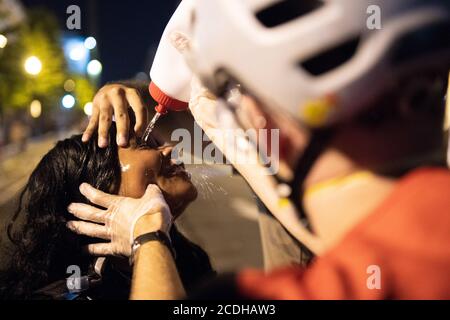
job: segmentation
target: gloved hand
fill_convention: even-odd
[[[85,183],[80,186],[80,192],[85,196],[93,203],[108,209],[104,210],[86,204],[78,203],[73,203],[68,207],[68,211],[77,217],[85,221],[71,221],[67,223],[68,228],[79,234],[111,241],[107,243],[100,243],[88,245],[88,252],[94,255],[112,255],[129,257],[131,253],[131,246],[136,236],[139,235],[134,234],[135,226],[139,219],[145,215],[151,215],[151,221],[150,225],[146,225],[145,232],[162,231],[168,233],[171,227],[173,219],[169,208],[159,188],[155,185],[148,185],[145,193],[140,199],[130,198],[107,194],[96,189]],[[147,224],[149,219],[145,219]]]

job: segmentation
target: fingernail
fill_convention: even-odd
[[[88,134],[83,134],[82,138],[82,142],[87,142],[89,139],[87,135]]]
[[[117,144],[120,146],[125,146],[127,143],[126,139],[124,135],[120,135],[117,139]]]
[[[70,229],[71,230],[75,229],[74,228],[74,227],[71,221],[70,221],[66,223],[66,227]]]
[[[87,185],[89,184],[86,183],[82,183],[79,188],[80,191],[82,192],[86,190],[87,189]]]
[[[108,142],[106,138],[102,137],[100,137],[99,140],[98,145],[99,143],[99,147],[103,148],[107,146]]]
[[[75,205],[71,204],[67,207],[67,210],[69,213],[73,213],[74,206]]]

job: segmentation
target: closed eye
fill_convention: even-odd
[[[137,149],[141,150],[156,149],[160,148],[163,145],[154,135],[150,134],[146,142],[143,139],[139,138],[137,140]]]

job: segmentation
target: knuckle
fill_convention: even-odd
[[[100,102],[101,102],[107,99],[107,93],[103,91],[99,91],[94,98],[94,104]]]
[[[92,193],[90,197],[91,201],[92,202],[96,203],[97,202],[100,200],[100,196],[96,193]]]
[[[121,111],[116,114],[116,118],[124,120],[127,118],[127,113],[126,113],[122,111]]]
[[[110,89],[110,93],[114,95],[123,95],[124,91],[122,87],[118,86],[116,86]]]
[[[138,91],[134,88],[128,87],[125,89],[126,93],[133,94],[135,93],[138,94]]]
[[[72,229],[75,233],[79,234],[81,231],[81,227],[79,223],[77,222],[73,222],[72,225]]]
[[[102,103],[100,106],[100,111],[103,113],[109,113],[111,109],[110,105],[107,103]]]
[[[93,217],[96,221],[100,221],[104,220],[103,217],[102,213],[95,213],[93,216]]]
[[[140,103],[133,105],[133,107],[136,113],[137,112],[144,112],[145,110],[144,105],[143,107],[142,102],[140,99],[138,100],[142,103]]]
[[[113,117],[111,117],[107,114],[102,114],[100,117],[100,121],[103,122],[110,122],[112,118]]]

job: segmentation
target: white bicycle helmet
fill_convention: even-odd
[[[216,94],[221,94],[230,82],[239,83],[249,93],[259,99],[269,111],[285,112],[295,117],[308,127],[325,127],[351,117],[368,106],[400,77],[414,75],[415,70],[447,66],[450,59],[450,1],[446,0],[197,0],[195,12],[192,16],[193,25],[190,64],[206,86]]]

